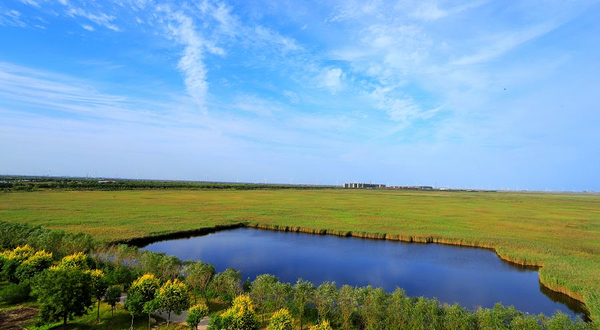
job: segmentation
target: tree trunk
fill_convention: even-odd
[[[134,316],[132,313],[131,323],[130,330],[133,330]]]
[[[67,323],[67,313],[65,312],[63,316],[63,328],[66,329]]]
[[[151,315],[152,314],[148,313],[148,330],[150,330],[151,324],[150,326],[150,321]]]
[[[169,310],[168,314],[167,325],[167,329],[169,327],[170,321],[171,312]]]
[[[98,322],[100,318],[99,317],[100,301],[101,303],[100,299],[98,299],[97,314],[97,320]]]

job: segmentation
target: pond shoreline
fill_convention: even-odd
[[[482,242],[474,242],[457,239],[450,239],[441,237],[429,236],[417,236],[396,234],[376,233],[322,229],[316,229],[303,227],[271,225],[256,223],[242,223],[231,224],[200,228],[191,230],[174,232],[117,241],[112,242],[112,244],[126,244],[141,247],[157,242],[166,240],[187,238],[204,235],[224,230],[243,228],[251,228],[274,231],[311,234],[316,235],[329,235],[343,237],[350,237],[366,239],[395,241],[409,243],[413,243],[430,244],[431,243],[492,250],[501,260],[517,266],[538,270],[544,266],[531,260],[521,260],[509,257],[498,252],[496,248],[491,244]],[[586,319],[591,320],[591,313],[582,296],[562,286],[550,284],[545,281],[543,276],[538,272],[540,285],[552,292],[564,295],[580,303],[585,313]]]

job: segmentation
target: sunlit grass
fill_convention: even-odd
[[[49,228],[88,233],[105,240],[115,241],[240,222],[330,230],[388,234],[419,238],[433,238],[437,240],[495,247],[498,253],[508,259],[545,266],[539,272],[544,283],[555,289],[561,289],[586,302],[594,319],[600,319],[600,195],[588,194],[565,194],[401,191],[366,190],[270,190],[228,191],[153,190],[149,191],[49,191],[29,193],[6,193],[0,195],[0,220],[36,224]]]

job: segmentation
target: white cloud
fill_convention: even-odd
[[[254,41],[260,44],[265,43],[279,46],[282,52],[286,53],[287,52],[299,50],[302,48],[294,39],[283,36],[277,32],[262,26],[256,26],[254,29],[254,36],[248,36],[249,38],[254,39]]]
[[[246,112],[252,113],[259,116],[271,116],[273,112],[281,111],[280,106],[270,101],[261,98],[255,95],[243,95],[236,98],[235,104],[233,106],[234,109],[239,110]]]
[[[108,15],[104,13],[96,14],[90,13],[80,8],[70,7],[67,11],[67,15],[74,17],[82,17],[87,19],[97,24],[105,27],[116,32],[120,31],[119,27],[112,22],[116,19],[114,16]]]
[[[9,26],[22,27],[26,27],[27,25],[21,18],[21,14],[19,11],[15,10],[3,10],[1,11],[0,12],[0,26]]]
[[[462,57],[452,62],[452,64],[461,65],[470,65],[491,60],[504,54],[524,43],[530,41],[551,31],[558,26],[556,23],[546,23],[544,24],[538,25],[526,28],[521,30],[504,32],[499,34],[484,38],[481,48],[473,54]]]
[[[18,0],[24,4],[36,7],[38,7],[39,9],[40,5],[38,2],[39,1],[32,0]]]
[[[208,90],[207,71],[203,61],[204,53],[203,55],[204,44],[203,39],[197,31],[193,20],[188,16],[180,12],[172,13],[168,10],[171,19],[175,21],[176,25],[169,25],[172,34],[184,47],[184,52],[182,57],[178,63],[178,67],[184,74],[185,85],[189,95],[191,95],[202,111],[206,111],[206,98]]]
[[[92,26],[85,24],[81,26],[83,27],[82,28],[89,31],[95,31],[95,30]]]
[[[333,95],[340,91],[344,88],[344,81],[346,76],[344,72],[339,68],[325,68],[321,73],[318,78],[319,82],[319,86],[328,89]]]

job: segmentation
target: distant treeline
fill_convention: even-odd
[[[0,176],[0,191],[31,191],[57,189],[70,190],[104,190],[108,191],[123,190],[152,189],[221,189],[244,190],[271,189],[330,189],[334,186],[302,185],[247,183],[232,183],[187,181],[134,180],[130,179],[76,178],[28,176]]]

